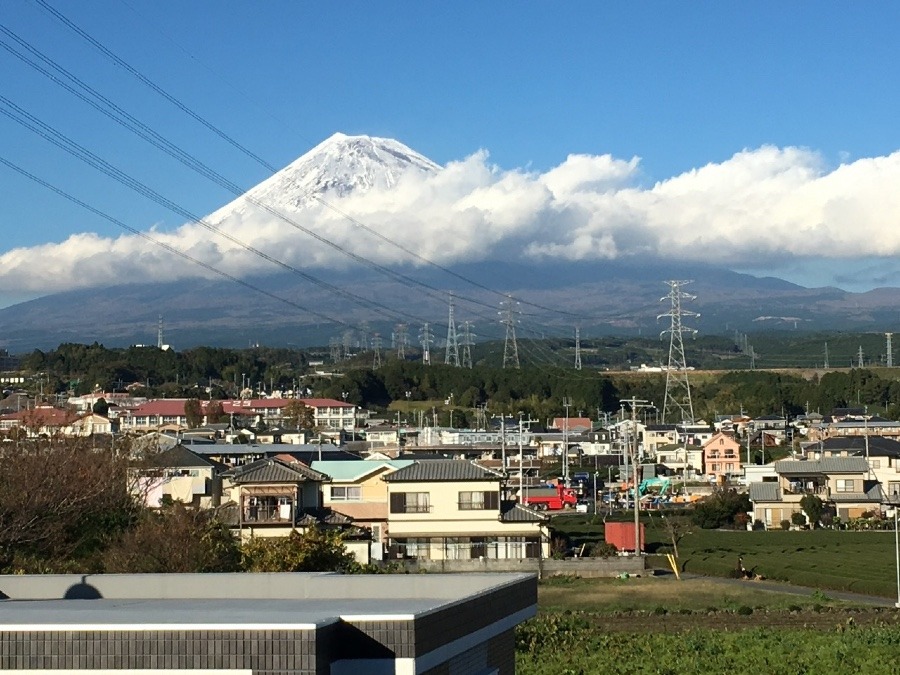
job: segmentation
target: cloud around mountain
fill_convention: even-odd
[[[816,151],[766,146],[645,186],[639,160],[571,154],[562,164],[543,173],[522,169],[504,170],[493,165],[484,150],[432,172],[421,162],[406,172],[395,163],[389,186],[374,184],[347,190],[320,181],[324,203],[275,189],[275,177],[256,196],[287,217],[290,223],[241,198],[205,219],[229,235],[285,263],[311,271],[348,267],[350,259],[300,231],[310,229],[341,248],[388,266],[410,261],[408,254],[366,231],[359,223],[441,265],[486,260],[604,260],[643,255],[688,261],[718,262],[736,269],[758,267],[762,258],[771,262],[816,259],[884,258],[900,254],[900,189],[900,153],[858,160],[830,169]],[[211,276],[209,272],[131,233],[113,239],[82,232],[62,242],[12,250],[0,255],[0,286],[33,295],[121,282]],[[194,222],[170,232],[147,229],[147,235],[232,276],[280,271],[278,266]]]

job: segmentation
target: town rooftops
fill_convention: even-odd
[[[851,436],[833,437],[822,441],[822,449],[833,452],[838,451],[849,451],[864,456],[868,444],[868,455],[896,457],[900,456],[900,441],[880,436],[869,436],[853,435]],[[809,447],[809,449],[815,449],[815,443]]]
[[[392,482],[490,481],[495,483],[503,477],[500,473],[487,469],[467,460],[423,460],[387,475],[383,477],[383,481]]]
[[[227,471],[222,475],[231,477],[235,484],[264,483],[299,483],[309,481],[325,482],[329,480],[328,476],[318,472],[301,463],[288,464],[274,458],[265,458]]]
[[[749,484],[749,498],[751,502],[767,502],[780,501],[781,497],[778,482],[754,482]]]
[[[355,461],[314,461],[311,465],[312,469],[328,475],[335,482],[353,482],[364,478],[377,471],[385,469],[398,470],[414,464],[413,460],[365,460],[359,459]]]
[[[868,462],[863,457],[828,457],[818,460],[781,460],[775,462],[775,470],[778,474],[787,475],[830,474],[851,473],[866,473],[869,469]]]
[[[194,467],[198,468],[217,467],[223,466],[218,463],[200,456],[182,445],[179,444],[169,449],[150,456],[148,461],[152,466],[170,468]]]

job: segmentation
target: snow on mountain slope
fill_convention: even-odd
[[[396,140],[362,135],[350,136],[340,133],[336,133],[286,167],[251,189],[247,193],[208,216],[207,222],[219,223],[236,213],[244,213],[248,204],[247,197],[275,208],[303,209],[318,203],[317,197],[327,200],[342,198],[356,193],[393,187],[405,171],[435,173],[441,170],[440,166]]]

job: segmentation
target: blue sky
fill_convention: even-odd
[[[804,149],[803,167],[824,176],[842,164],[889,156],[900,148],[898,89],[900,4],[884,2],[640,3],[401,2],[381,3],[89,0],[72,3],[46,1],[152,80],[274,166],[284,166],[336,131],[396,138],[440,164],[462,160],[483,148],[499,171],[548,173],[571,154],[606,155],[624,161],[641,158],[628,184],[643,189],[764,146]],[[0,23],[169,138],[248,189],[271,173],[194,123],[99,54],[31,0],[5,0]],[[230,195],[145,145],[1,50],[0,91],[10,100],[195,213],[207,214],[230,200]],[[183,219],[113,183],[0,116],[0,155],[139,229],[177,230]],[[0,166],[3,198],[1,255],[19,247],[32,248],[84,232],[117,238],[121,231]],[[740,261],[740,268],[778,274],[802,283],[834,283],[861,288],[900,283],[892,264],[893,249],[840,250],[843,280],[803,256],[782,256],[768,243],[760,262]],[[0,304],[36,293],[5,279]],[[888,225],[880,221],[860,233],[872,237]]]

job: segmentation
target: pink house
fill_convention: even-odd
[[[742,471],[740,455],[741,446],[733,435],[722,432],[717,432],[703,446],[704,470],[706,475],[718,483],[726,481],[730,478],[739,475]]]

